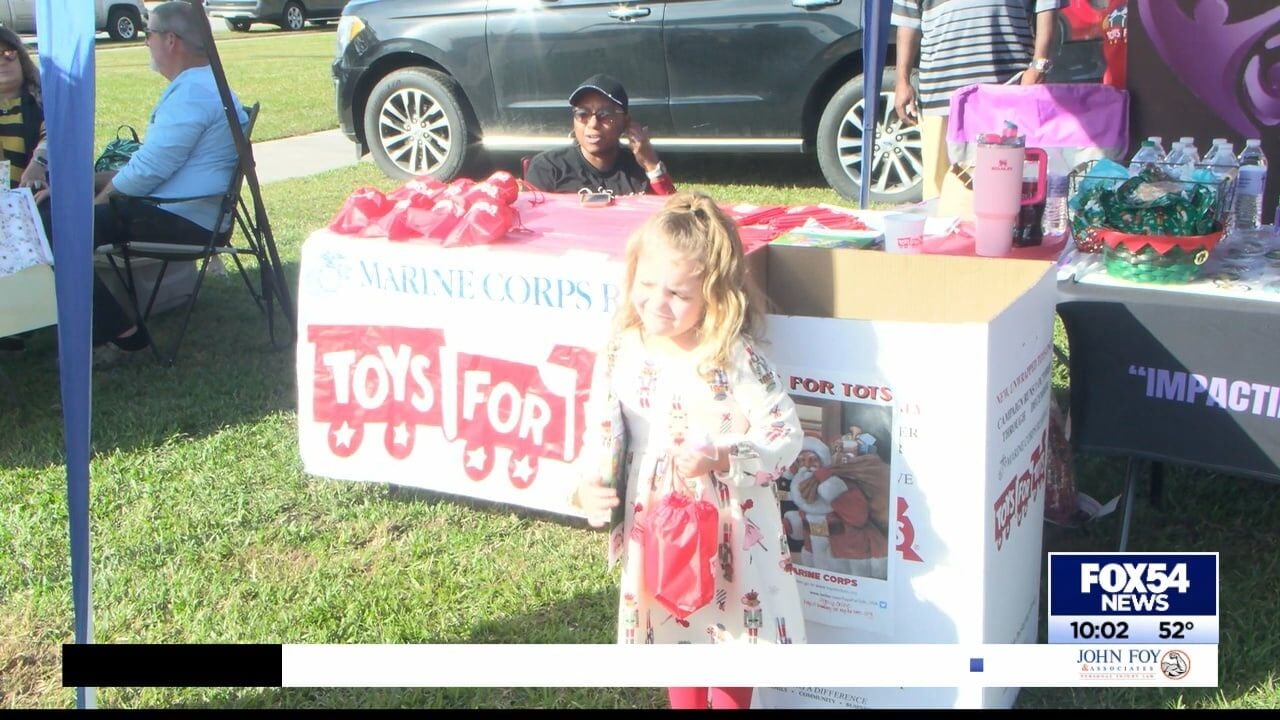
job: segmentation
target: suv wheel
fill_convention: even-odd
[[[467,148],[468,130],[456,84],[445,74],[423,68],[405,68],[391,73],[378,82],[369,97],[364,114],[365,140],[376,163],[383,172],[394,179],[405,180],[425,174],[443,181],[451,180],[461,169]]]
[[[141,28],[141,19],[136,8],[128,7],[114,7],[109,12],[107,28],[108,34],[113,40],[122,41],[127,41],[136,39]]]
[[[903,125],[894,108],[895,75],[893,69],[888,69],[883,76],[879,121],[873,155],[869,201],[876,203],[900,204],[920,201],[923,189],[923,167],[920,125]],[[841,87],[828,102],[818,126],[816,142],[819,164],[826,179],[833,189],[843,197],[857,202],[861,175],[863,121],[863,77],[859,74]]]
[[[304,28],[306,17],[304,9],[302,5],[294,0],[290,0],[285,6],[282,13],[281,26],[282,30],[289,31],[296,31]]]

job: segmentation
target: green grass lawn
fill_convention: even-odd
[[[603,536],[554,518],[412,490],[307,477],[301,470],[296,440],[293,356],[268,349],[264,325],[234,277],[215,277],[205,292],[176,370],[161,370],[144,353],[94,373],[92,488],[94,624],[98,642],[506,643],[612,642],[616,578],[603,570]],[[17,398],[0,401],[0,708],[68,707],[73,691],[60,687],[59,645],[72,637],[67,519],[54,333],[38,331],[23,354],[0,358]],[[1274,608],[1280,572],[1280,503],[1273,485],[1174,467],[1168,476],[1163,508],[1141,502],[1131,541],[1133,550],[1222,552],[1221,689],[1024,689],[1017,704],[1025,708],[1272,707],[1280,704],[1275,682],[1280,626]],[[106,689],[98,695],[102,707],[662,707],[665,695],[654,689]],[[309,232],[325,224],[352,188],[391,185],[368,165],[266,186],[265,195],[282,256],[295,277],[300,245]],[[693,183],[729,201],[809,202],[830,199],[828,190],[805,179],[805,168],[777,165],[778,187]],[[1046,526],[1046,550],[1110,550],[1116,545],[1118,521],[1114,514],[1081,531]],[[1080,489],[1104,500],[1119,492],[1122,462],[1085,457],[1078,462]],[[719,168],[690,173],[718,180]],[[768,170],[753,176],[772,183]]]
[[[329,64],[334,58],[335,33],[331,32],[251,33],[249,37],[219,33],[215,37],[220,57],[230,85],[245,105],[262,102],[262,115],[254,133],[257,142],[336,128],[338,124]],[[122,124],[130,125],[143,135],[151,111],[167,83],[166,79],[149,68],[149,51],[141,43],[103,45],[95,55],[97,102],[95,121],[95,146],[100,150]]]
[[[210,278],[175,370],[160,370],[145,353],[93,373],[92,548],[95,634],[97,642],[507,643],[612,642],[617,579],[603,570],[603,535],[550,517],[389,486],[327,480],[303,475],[296,440],[293,355],[269,349],[264,324],[234,276]],[[24,353],[0,355],[0,435],[0,708],[70,707],[75,694],[60,686],[60,644],[73,639],[63,444],[54,331],[37,331]],[[1023,689],[1017,704],[1023,708],[1263,708],[1280,706],[1276,683],[1280,622],[1274,609],[1280,584],[1280,498],[1274,485],[1172,467],[1160,509],[1141,499],[1130,543],[1132,550],[1221,552],[1220,689]],[[655,689],[106,689],[98,695],[101,707],[336,707],[663,708],[665,695]],[[265,112],[254,136],[257,141],[334,127],[330,32],[249,38],[219,34],[219,48],[231,82],[246,102],[262,100]],[[812,158],[668,157],[682,187],[706,189],[723,201],[771,203],[841,202],[824,184]],[[354,187],[393,185],[367,164],[263,188],[281,255],[295,281],[300,245],[310,232],[326,223]],[[148,69],[145,47],[116,46],[98,53],[98,146],[124,121],[141,129],[165,81]],[[1046,526],[1045,550],[1112,550],[1120,521],[1115,514],[1077,531]],[[1078,486],[1100,500],[1118,494],[1124,465],[1115,459],[1078,458]],[[1059,396],[1065,391],[1066,373],[1058,366],[1053,380]],[[172,318],[160,318],[158,331],[171,330]],[[514,170],[514,157],[494,159]]]

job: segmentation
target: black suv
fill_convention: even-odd
[[[665,152],[815,152],[828,183],[844,197],[856,198],[861,159],[862,105],[860,0],[350,0],[339,23],[334,74],[338,115],[343,131],[389,175],[401,179],[425,173],[447,180],[458,174],[478,145],[488,149],[531,153],[566,142],[571,128],[566,96],[583,78],[600,71],[616,76],[627,86],[632,117],[649,127],[655,146]],[[884,101],[873,169],[873,201],[897,203],[918,199],[921,190],[919,129],[901,126],[893,108],[894,73],[884,72]]]

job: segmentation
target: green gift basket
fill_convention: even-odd
[[[1091,162],[1071,174],[1071,191],[1068,207],[1074,243],[1081,252],[1102,253],[1107,274],[1136,282],[1153,283],[1182,283],[1194,279],[1223,234],[1223,222],[1234,191],[1233,174],[1218,178],[1199,170],[1192,180],[1180,178],[1181,168],[1154,164],[1131,177],[1126,169],[1110,160]]]
[[[1222,231],[1198,236],[1160,236],[1138,235],[1102,228],[1094,234],[1103,246],[1104,267],[1109,275],[1136,282],[1149,283],[1185,283],[1194,279],[1223,235]]]

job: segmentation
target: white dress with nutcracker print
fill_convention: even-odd
[[[746,341],[737,341],[728,370],[702,376],[693,358],[648,351],[636,329],[615,339],[597,364],[612,368],[597,376],[602,383],[611,371],[613,393],[593,393],[593,399],[609,395],[602,427],[606,435],[618,412],[625,425],[627,442],[625,513],[617,538],[621,545],[622,576],[618,638],[619,643],[803,643],[805,638],[802,610],[773,482],[794,459],[801,448],[802,435],[795,407],[768,361]],[[656,601],[644,585],[642,532],[646,512],[681,479],[671,470],[669,449],[679,442],[699,442],[700,438],[730,448],[730,470],[692,484],[702,488],[702,499],[718,507],[720,533],[713,601],[680,620]]]

